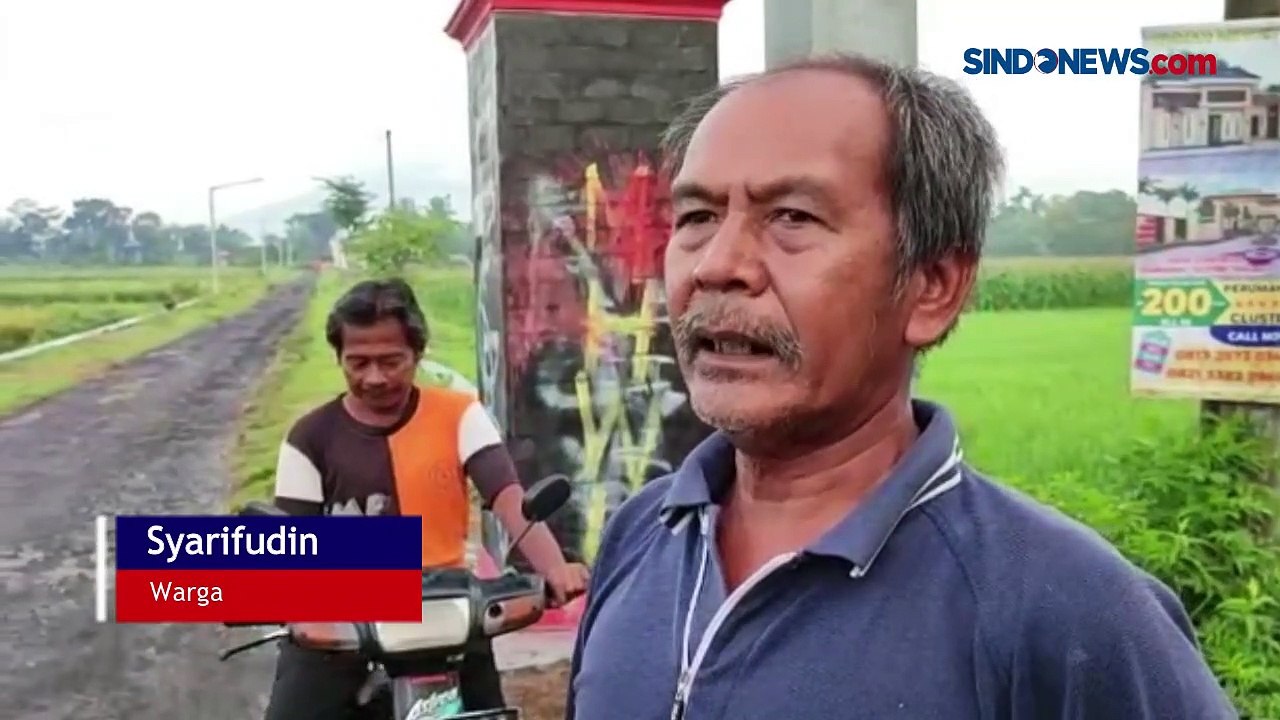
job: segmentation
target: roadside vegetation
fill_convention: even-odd
[[[112,366],[179,338],[200,327],[241,311],[260,300],[273,285],[294,275],[293,270],[273,269],[264,277],[257,269],[227,268],[222,275],[220,293],[209,293],[208,269],[168,267],[113,268],[105,267],[84,268],[13,266],[0,268],[0,354],[134,317],[145,318],[137,324],[0,364],[0,415],[18,409],[109,370]]]

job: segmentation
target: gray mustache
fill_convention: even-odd
[[[773,323],[760,321],[744,312],[729,306],[726,302],[712,301],[692,306],[674,323],[672,332],[678,353],[684,358],[691,358],[697,349],[699,337],[711,331],[730,331],[743,335],[751,341],[766,348],[787,367],[794,370],[798,368],[803,357],[797,336],[790,329]]]

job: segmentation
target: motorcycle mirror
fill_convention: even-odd
[[[274,505],[270,503],[258,500],[248,502],[238,510],[237,515],[242,516],[286,516],[287,513]]]
[[[526,491],[522,504],[522,514],[528,522],[533,523],[546,521],[560,509],[569,499],[572,493],[572,487],[567,477],[561,473],[544,478],[536,483]]]

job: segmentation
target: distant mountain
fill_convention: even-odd
[[[407,162],[395,168],[396,193],[397,199],[412,198],[421,206],[433,195],[450,195],[453,207],[460,219],[469,219],[471,203],[469,183],[459,181],[444,176],[437,165]],[[229,215],[225,219],[219,218],[219,223],[243,230],[256,238],[264,229],[268,233],[282,233],[286,219],[296,213],[314,212],[322,206],[324,194],[317,181],[315,190],[245,211]],[[373,205],[380,208],[386,205],[386,179],[385,168],[370,168],[354,172],[346,173],[363,182],[368,190],[375,195]]]

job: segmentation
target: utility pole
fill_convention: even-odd
[[[211,267],[211,291],[215,296],[220,290],[219,286],[217,230],[215,204],[215,196],[216,186],[211,186],[208,191],[209,229],[209,243]]]
[[[1201,416],[1204,421],[1217,418],[1238,417],[1244,419],[1255,427],[1274,458],[1280,458],[1280,405],[1249,402],[1241,402],[1214,400],[1203,400],[1201,406]],[[1280,0],[1224,0],[1224,20],[1280,17]],[[1273,463],[1268,481],[1274,486],[1280,480],[1280,474]]]
[[[265,219],[260,217],[260,228],[259,232],[260,250],[260,271],[263,277],[266,277],[268,266],[267,239],[266,226]]]
[[[209,230],[209,237],[211,268],[211,292],[216,295],[219,291],[219,254],[217,242],[217,223],[215,205],[215,191],[237,186],[261,182],[262,178],[258,177],[210,186],[208,190]]]
[[[389,199],[388,204],[388,208],[394,210],[396,203],[395,185],[394,176],[391,132],[388,128],[385,133],[386,160],[388,183],[388,193]]]
[[[766,68],[771,69],[795,60],[836,51],[856,52],[905,67],[915,67],[919,65],[918,52],[917,0],[764,0],[764,31]],[[913,360],[909,381],[909,391],[913,394],[921,373],[921,355]]]

